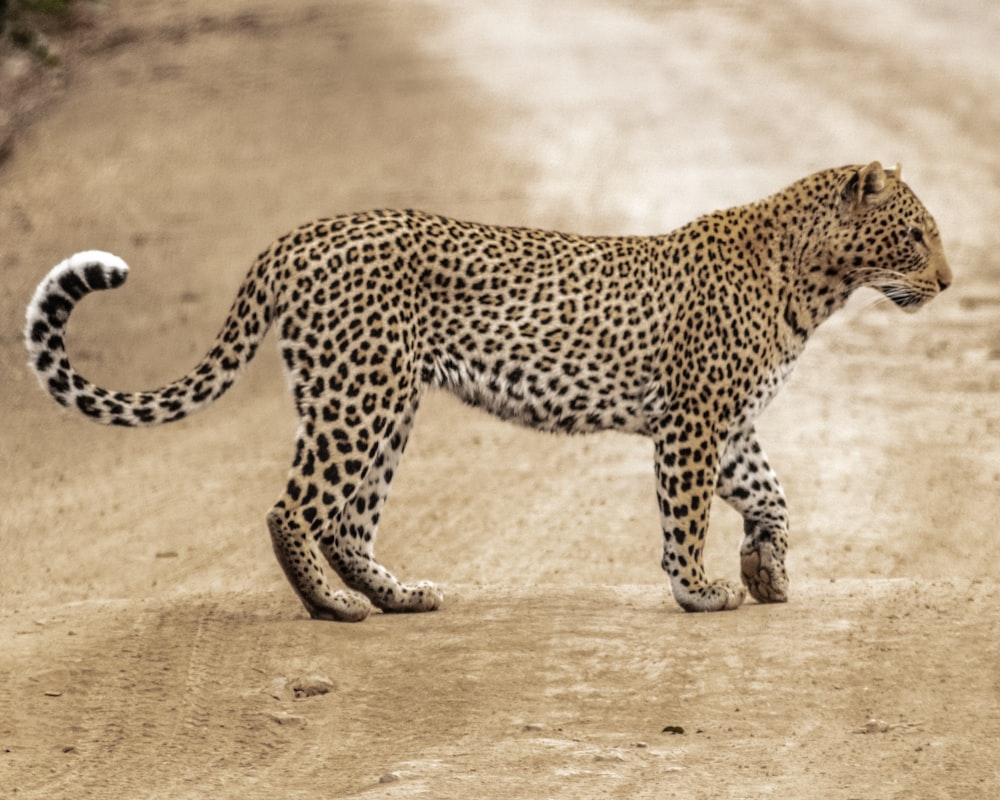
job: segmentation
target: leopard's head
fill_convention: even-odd
[[[873,287],[906,312],[915,311],[950,285],[952,278],[935,221],[909,187],[901,180],[899,167],[887,171],[876,161],[865,167],[851,167],[840,171],[836,231],[833,238],[827,275],[839,281],[839,288],[848,294],[858,287]]]

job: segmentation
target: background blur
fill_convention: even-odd
[[[995,634],[1000,472],[1000,286],[995,255],[1000,241],[1000,7],[988,0],[707,2],[459,2],[195,0],[77,2],[68,20],[38,22],[52,67],[6,38],[0,46],[0,123],[20,120],[0,172],[0,475],[0,602],[12,696],[0,708],[0,787],[50,797],[81,785],[102,796],[175,796],[204,780],[227,797],[281,784],[292,797],[317,784],[342,797],[395,772],[387,792],[531,791],[531,796],[640,796],[656,787],[667,759],[633,747],[567,786],[572,740],[610,749],[609,731],[624,731],[628,747],[660,730],[642,714],[676,692],[677,664],[728,664],[684,683],[703,730],[717,719],[716,742],[687,741],[670,752],[670,778],[695,798],[707,773],[713,798],[838,791],[870,779],[879,790],[865,796],[939,797],[927,785],[945,776],[961,789],[1000,788],[994,761],[968,736],[999,732]],[[712,621],[676,616],[660,561],[649,442],[613,434],[567,440],[515,429],[438,394],[425,402],[382,523],[379,557],[402,578],[438,581],[450,599],[442,614],[346,626],[280,625],[302,614],[272,555],[263,518],[284,483],[296,422],[274,347],[265,347],[242,381],[210,412],[162,430],[108,431],[57,410],[25,368],[21,332],[25,304],[47,269],[78,249],[109,249],[133,266],[128,287],[87,301],[74,315],[68,346],[80,371],[112,389],[146,389],[183,374],[204,352],[253,257],[278,235],[314,217],[376,207],[417,207],[466,219],[595,233],[662,234],[706,211],[753,201],[821,168],[877,160],[895,166],[938,220],[956,283],[918,315],[904,315],[866,291],[816,334],[791,381],[757,426],[792,508],[791,604],[779,609],[748,608]],[[281,730],[300,762],[264,758],[277,728],[246,721],[212,738],[192,707],[227,709],[235,685],[287,667],[266,660],[301,650],[303,663],[332,672],[367,713],[338,710],[337,727],[304,715],[305,738],[334,754],[354,740],[370,754],[326,770],[324,757]],[[718,503],[707,553],[712,575],[735,577],[741,521]],[[765,728],[740,729],[738,756],[714,755],[735,706],[773,711]],[[399,708],[404,697],[428,727],[395,722],[403,743],[378,740],[378,704]],[[157,647],[164,674],[140,671],[152,694],[118,683],[122,636],[138,671]],[[406,672],[376,668],[380,651],[434,644]],[[898,723],[871,752],[850,731],[878,713]],[[513,744],[500,734],[538,720],[554,745]],[[617,701],[612,717],[562,693],[567,684]],[[44,700],[41,663],[58,665],[61,705]],[[809,655],[808,671],[769,657],[793,641]],[[448,727],[446,710],[465,703],[482,728]],[[805,680],[851,687],[848,701],[811,693]],[[871,700],[870,687],[897,680],[888,710]],[[434,678],[472,657],[442,695]],[[218,668],[235,677],[223,687],[195,677]],[[477,669],[494,690],[460,688]],[[768,637],[745,629],[749,618],[777,626]],[[937,610],[901,626],[900,617],[923,604]],[[259,608],[272,615],[266,637],[252,623]],[[495,664],[496,653],[548,655]],[[352,642],[351,657],[315,636]],[[458,772],[485,783],[441,783]],[[937,667],[898,678],[915,661]],[[146,736],[108,734],[154,725]],[[622,606],[649,613],[623,620]],[[728,781],[746,762],[747,781]],[[522,694],[540,681],[552,691]]]

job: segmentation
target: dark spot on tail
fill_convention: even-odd
[[[109,288],[116,288],[124,284],[127,276],[127,272],[116,269],[111,272],[108,281]]]
[[[49,331],[49,325],[45,322],[40,320],[35,322],[31,329],[30,336],[31,340],[36,343],[41,343]]]
[[[76,403],[78,409],[84,414],[93,418],[99,418],[101,414],[100,410],[95,407],[93,398],[86,395],[82,395],[77,398]]]
[[[84,276],[88,285],[94,290],[102,290],[110,288],[105,270],[103,266],[99,264],[92,264],[84,267]]]
[[[79,300],[91,290],[75,272],[68,272],[61,277],[58,282],[61,289],[75,301]]]
[[[48,385],[49,392],[60,402],[66,406],[66,400],[63,396],[70,390],[68,379],[64,372],[59,372],[56,377],[50,378]]]
[[[40,310],[45,314],[48,319],[49,323],[55,327],[60,327],[64,323],[73,307],[72,303],[64,297],[60,295],[50,295],[46,299],[40,306]]]

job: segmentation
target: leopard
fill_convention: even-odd
[[[122,286],[130,269],[121,258],[102,251],[81,251],[51,269],[27,306],[25,336],[31,370],[55,401],[97,423],[141,428],[182,419],[217,401],[237,380],[270,328],[275,328],[298,419],[293,459],[283,491],[265,519],[277,560],[310,618],[358,622],[373,612],[429,612],[443,605],[444,592],[431,581],[402,582],[375,558],[378,524],[422,398],[429,389],[444,390],[502,419],[544,432],[570,434],[617,431],[651,439],[662,556],[674,600],[685,611],[735,610],[750,595],[761,604],[788,600],[789,513],[783,489],[758,440],[755,421],[788,378],[812,333],[863,286],[907,312],[915,312],[950,285],[952,277],[935,220],[895,169],[873,162],[818,171],[759,201],[707,214],[664,235],[589,236],[530,228],[473,223],[414,210],[379,210],[319,218],[278,238],[254,260],[210,349],[186,375],[155,390],[115,392],[94,384],[72,368],[65,345],[67,321],[76,304],[91,292]],[[743,517],[739,581],[707,577],[703,557],[712,499],[717,496]],[[336,588],[325,565],[345,584]]]

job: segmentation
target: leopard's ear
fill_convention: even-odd
[[[879,204],[887,195],[886,189],[888,182],[886,172],[878,161],[874,161],[867,166],[860,169],[851,176],[843,191],[843,198],[856,208]]]

